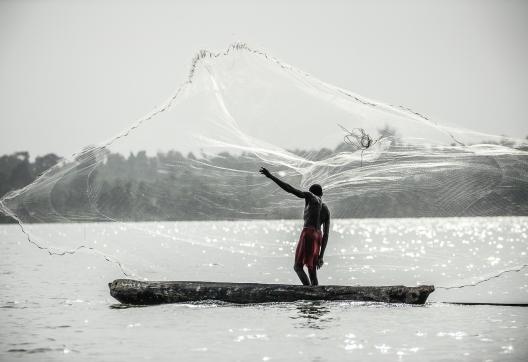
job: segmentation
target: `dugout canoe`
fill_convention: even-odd
[[[110,294],[121,303],[135,305],[150,305],[168,303],[197,302],[210,300],[241,304],[280,302],[291,302],[299,300],[362,301],[393,303],[424,304],[429,296],[434,290],[434,286],[428,285],[414,287],[396,286],[337,286],[333,285],[311,286],[275,284],[241,283],[208,282],[196,281],[140,281],[128,279],[118,279],[109,284]]]

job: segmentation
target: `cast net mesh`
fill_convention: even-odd
[[[48,170],[29,186],[6,195],[0,203],[3,212],[15,218],[32,243],[54,255],[87,251],[101,255],[129,276],[157,279],[205,279],[296,282],[291,267],[303,204],[257,173],[262,165],[296,187],[306,189],[313,183],[321,184],[334,221],[327,254],[328,272],[335,283],[388,284],[428,283],[447,286],[475,283],[504,271],[522,267],[526,262],[526,220],[507,218],[495,225],[487,219],[471,219],[440,223],[427,217],[527,215],[527,147],[521,140],[444,126],[408,109],[371,100],[326,83],[271,56],[236,43],[222,53],[200,52],[194,59],[188,80],[161,106],[112,139],[89,146]],[[526,300],[525,275],[510,277],[504,291]],[[375,217],[428,218],[419,223],[411,220],[357,220]],[[266,221],[289,218],[294,221]]]

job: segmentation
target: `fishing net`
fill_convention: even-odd
[[[296,187],[306,189],[313,183],[321,184],[333,219],[327,258],[335,267],[334,283],[404,284],[426,283],[449,286],[475,282],[527,263],[526,249],[518,246],[526,241],[526,219],[508,219],[497,228],[510,225],[508,230],[491,229],[487,219],[448,223],[440,237],[436,217],[528,215],[528,155],[525,141],[441,125],[407,108],[380,103],[326,83],[267,54],[236,43],[220,54],[201,50],[193,61],[188,80],[162,105],[114,138],[88,146],[43,173],[35,182],[2,198],[0,206],[4,213],[16,219],[30,242],[56,256],[86,251],[100,255],[117,266],[117,270],[129,276],[156,279],[204,279],[208,277],[233,280],[295,281],[291,271],[292,257],[298,235],[303,203],[257,173],[261,165]],[[506,292],[526,298],[526,289],[519,290],[524,277],[503,288]],[[378,218],[426,218],[421,222],[361,219]],[[204,275],[205,267],[215,269],[215,274]]]

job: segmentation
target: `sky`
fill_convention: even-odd
[[[193,56],[199,49],[222,50],[235,41],[245,42],[305,71],[324,81],[383,102],[407,106],[441,123],[488,133],[524,138],[528,132],[528,2],[507,0],[487,1],[229,1],[152,1],[0,0],[0,154],[27,150],[34,156],[53,152],[65,157],[88,145],[109,139],[160,104],[186,79]]]

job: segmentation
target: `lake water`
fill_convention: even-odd
[[[63,361],[75,360],[112,361],[160,360],[225,361],[332,361],[339,360],[394,361],[457,360],[480,361],[526,361],[528,356],[528,307],[448,304],[444,302],[528,303],[528,269],[504,275],[473,287],[435,291],[424,306],[395,305],[349,302],[301,302],[243,306],[210,303],[123,308],[109,295],[107,282],[125,276],[116,264],[89,250],[82,249],[74,255],[52,256],[30,244],[16,225],[0,226],[0,361]],[[528,262],[528,217],[510,218],[384,219],[336,220],[333,224],[324,266],[319,273],[320,284],[379,285],[391,284],[450,286],[474,283]],[[197,280],[282,283],[299,283],[292,269],[293,253],[301,226],[299,221],[241,221],[237,222],[172,222],[160,223],[37,225],[27,226],[42,246],[71,249],[82,244],[92,247],[122,263],[126,272],[143,279]]]

